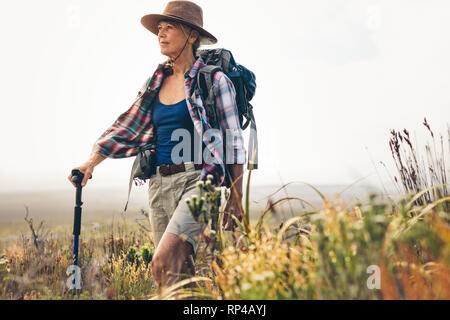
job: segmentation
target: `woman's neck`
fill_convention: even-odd
[[[173,64],[173,69],[174,73],[173,74],[177,76],[178,75],[183,75],[183,77],[185,73],[190,70],[195,62],[196,61],[194,56],[191,53],[186,55],[184,51]]]

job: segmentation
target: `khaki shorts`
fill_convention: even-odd
[[[186,172],[181,172],[167,176],[162,176],[159,171],[159,166],[157,167],[156,172],[149,180],[149,216],[155,247],[156,249],[165,231],[177,235],[191,244],[195,254],[197,248],[199,236],[205,224],[197,223],[191,215],[185,200],[199,194],[197,184],[199,177],[201,173],[201,169],[195,170],[193,162],[185,162]]]

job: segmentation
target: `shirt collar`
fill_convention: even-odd
[[[191,71],[186,72],[184,76],[185,78],[186,79],[191,78],[191,79],[195,77],[197,74],[199,69],[200,69],[205,65],[200,55],[198,58],[190,70]]]

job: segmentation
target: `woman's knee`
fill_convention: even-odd
[[[154,256],[150,264],[151,271],[154,278],[159,278],[160,275],[165,268],[164,263],[164,261],[158,256]]]
[[[152,272],[158,275],[164,270],[168,271],[169,270],[178,269],[185,260],[192,252],[192,246],[187,242],[183,240],[178,236],[174,234],[169,233],[165,233],[162,238],[157,248],[154,256],[151,263],[151,268]]]

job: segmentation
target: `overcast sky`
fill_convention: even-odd
[[[205,1],[197,1],[204,11],[204,28],[219,38],[216,46],[231,49],[236,60],[256,73],[257,91],[253,101],[259,136],[259,169],[252,174],[254,184],[275,184],[297,180],[318,184],[348,184],[367,175],[366,182],[380,187],[380,179],[389,185],[389,177],[378,161],[383,161],[394,171],[388,143],[390,130],[407,128],[422,145],[429,139],[421,122],[426,116],[435,132],[444,133],[450,116],[450,2],[427,0],[377,0],[243,1]],[[14,0],[0,2],[0,105],[2,109],[0,173],[0,192],[20,190],[59,189],[73,188],[66,179],[72,168],[86,161],[95,140],[120,114],[128,109],[142,84],[165,58],[160,54],[157,38],[140,24],[140,18],[147,13],[161,13],[167,2],[151,0],[113,1]],[[134,158],[108,160],[97,167],[87,187],[126,186]]]

